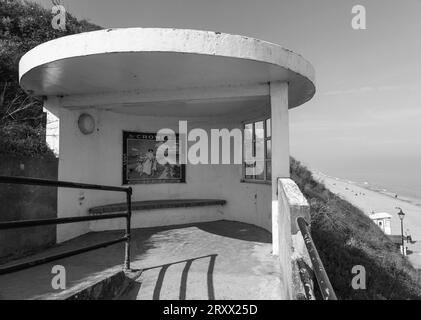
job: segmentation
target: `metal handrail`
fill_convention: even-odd
[[[130,270],[130,250],[131,228],[131,205],[132,187],[119,187],[61,181],[22,177],[0,176],[0,183],[20,184],[44,186],[68,188],[85,189],[122,192],[126,193],[127,213],[108,214],[104,214],[92,216],[72,217],[28,220],[0,222],[0,230],[56,224],[62,224],[96,220],[126,218],[126,232],[124,236],[110,241],[101,242],[94,245],[72,250],[62,253],[56,254],[26,262],[16,264],[6,267],[0,268],[0,275],[14,272],[36,266],[42,264],[65,258],[108,246],[125,241],[125,247],[124,270]]]
[[[303,217],[297,217],[297,223],[301,232],[308,252],[313,266],[313,270],[321,293],[323,300],[337,300],[337,298],[324,267],[317,250],[312,239],[310,232],[309,232],[307,223]]]

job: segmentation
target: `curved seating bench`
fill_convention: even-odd
[[[158,200],[136,201],[132,201],[132,228],[140,228],[181,224],[214,221],[224,219],[223,215],[222,206],[226,204],[226,200],[216,199],[168,199],[164,200]],[[114,219],[114,221],[110,220],[90,221],[90,229],[94,231],[125,229],[125,220]],[[125,212],[127,209],[127,203],[117,203],[94,207],[89,209],[89,215],[95,215],[109,213]]]

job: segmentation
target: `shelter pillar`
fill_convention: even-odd
[[[272,168],[272,232],[273,254],[279,256],[282,261],[291,248],[287,248],[288,238],[290,235],[290,220],[286,213],[282,208],[282,204],[279,203],[278,192],[278,180],[281,178],[290,178],[289,157],[289,125],[288,102],[288,82],[270,82],[270,89],[271,112],[272,146],[272,160],[271,164]]]

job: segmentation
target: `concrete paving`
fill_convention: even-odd
[[[247,224],[227,221],[216,221],[207,223],[155,228],[137,229],[133,230],[132,252],[132,268],[143,270],[141,276],[133,281],[131,288],[121,299],[241,299],[283,299],[284,285],[281,281],[279,264],[271,254],[271,236],[266,230]],[[53,265],[62,265],[66,268],[67,288],[73,287],[111,271],[123,263],[124,243],[108,247],[11,274],[0,276],[0,299],[46,299],[52,293],[58,293],[50,287],[53,276],[51,270]],[[112,239],[122,235],[122,231],[105,231],[107,232],[90,233],[69,241],[30,258],[59,252]]]

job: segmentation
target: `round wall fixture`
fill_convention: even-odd
[[[87,135],[93,133],[95,128],[95,121],[93,117],[90,114],[84,113],[79,116],[78,123],[79,130],[84,134]]]

